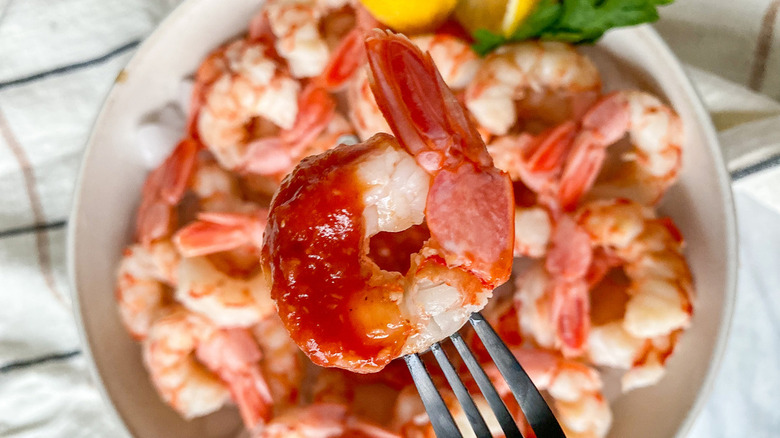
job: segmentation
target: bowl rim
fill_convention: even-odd
[[[732,325],[736,297],[738,246],[735,206],[730,178],[711,117],[704,107],[702,98],[673,52],[651,25],[641,25],[633,29],[638,37],[647,39],[666,63],[667,68],[679,79],[681,88],[689,96],[693,97],[689,103],[701,125],[710,154],[713,159],[725,209],[724,223],[727,230],[725,259],[727,266],[725,292],[722,309],[722,316],[706,375],[693,403],[674,437],[681,438],[687,436],[710,396],[722,365]],[[118,93],[116,81],[101,105],[101,109],[93,122],[83,153],[75,185],[69,217],[66,241],[66,259],[68,279],[73,311],[83,355],[89,372],[110,416],[127,436],[133,436],[127,423],[118,411],[106,389],[103,378],[97,368],[88,334],[83,321],[83,303],[80,299],[76,271],[77,257],[76,246],[79,239],[76,225],[80,216],[85,175],[90,155],[97,146],[95,139],[97,129],[103,122]],[[134,70],[135,66],[143,63],[147,55],[163,37],[168,37],[167,29],[185,18],[202,3],[215,0],[185,0],[173,10],[162,21],[143,41],[121,72],[125,73]]]

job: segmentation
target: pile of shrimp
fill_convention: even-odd
[[[466,314],[481,308],[540,389],[546,392],[568,437],[605,437],[613,420],[601,373],[606,369],[623,370],[620,386],[626,392],[658,383],[693,313],[693,280],[684,256],[684,238],[671,219],[659,216],[655,207],[677,179],[682,163],[683,129],[676,112],[649,92],[629,90],[604,93],[597,66],[570,44],[547,42],[515,42],[482,59],[472,51],[468,35],[449,23],[436,33],[411,36],[410,42],[429,54],[446,88],[444,110],[455,109],[462,149],[413,149],[408,139],[416,135],[437,142],[435,133],[405,128],[417,120],[402,112],[389,117],[393,90],[382,92],[381,59],[366,51],[366,39],[381,25],[353,0],[268,0],[249,25],[248,33],[213,50],[197,70],[184,138],[144,182],[133,243],[126,248],[119,266],[116,293],[120,316],[129,334],[141,344],[144,363],[161,398],[187,420],[235,405],[252,437],[435,437],[405,366],[391,359],[412,349],[421,349],[457,330],[464,321],[446,313],[468,304],[457,296],[445,305],[435,301],[448,291],[434,279],[453,275],[465,285],[479,284]],[[317,177],[294,184],[295,176],[335,168],[359,155],[367,200],[398,195],[395,204],[371,206],[370,256],[377,272],[394,274],[387,281],[399,282],[406,271],[416,271],[414,291],[424,313],[418,334],[406,331],[398,350],[382,364],[361,362],[363,375],[314,365],[334,365],[292,339],[272,297],[273,279],[264,262],[264,238],[310,213],[269,213],[280,186],[338,198],[337,186],[316,187]],[[476,235],[492,248],[502,239],[485,235],[486,224],[473,219],[453,224],[433,219],[462,210],[458,204],[425,205],[449,174],[461,175],[449,182],[467,201],[488,204],[506,193],[515,219],[498,230],[510,232],[509,258],[490,253],[491,263],[463,262],[463,249],[445,239]],[[521,425],[524,416],[474,336],[463,330]],[[465,433],[469,424],[451,392],[442,394]],[[486,173],[504,186],[484,200],[479,183]],[[484,411],[494,436],[503,436],[499,425]],[[478,169],[478,176],[462,176],[463,163]],[[493,216],[505,214],[500,206],[486,206]],[[386,317],[385,308],[374,309],[376,318]],[[364,141],[355,149],[337,144]],[[316,222],[320,211],[312,207],[310,220]]]

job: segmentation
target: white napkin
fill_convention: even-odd
[[[0,437],[120,437],[122,428],[113,421],[87,374],[70,307],[64,263],[64,231],[80,155],[93,120],[111,84],[139,40],[148,34],[176,1],[164,0],[0,0]],[[736,317],[726,357],[713,393],[690,435],[694,437],[775,436],[780,428],[780,300],[776,292],[780,287],[780,232],[777,212],[780,172],[774,171],[744,179],[736,185],[742,259]],[[780,96],[780,37],[772,31],[779,0],[678,0],[677,4],[663,8],[663,20],[656,26],[686,64],[718,127],[727,153],[752,141],[776,141],[780,136],[780,118],[780,105],[768,97],[748,91],[746,85],[774,97]]]

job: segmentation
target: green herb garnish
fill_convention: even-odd
[[[608,29],[657,21],[658,17],[657,6],[673,3],[673,0],[540,0],[533,11],[509,38],[483,29],[476,31],[474,35],[475,41],[474,50],[482,56],[504,44],[534,38],[575,43],[591,43],[597,41]]]

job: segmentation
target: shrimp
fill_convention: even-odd
[[[323,403],[317,403],[291,412],[275,419],[267,425],[260,429],[259,433],[252,434],[252,438],[401,438],[399,435],[350,414],[345,406],[339,404]]]
[[[264,12],[267,17],[271,30],[276,37],[275,49],[287,62],[294,78],[305,78],[318,76],[323,72],[330,58],[330,52],[325,38],[320,31],[320,22],[330,10],[337,9],[348,4],[348,0],[268,0],[265,5]]]
[[[304,378],[305,364],[297,346],[292,340],[276,314],[272,314],[253,326],[251,331],[263,354],[261,365],[262,369],[270,388],[275,408],[277,413],[297,404],[301,396],[300,392]]]
[[[559,197],[563,205],[571,206],[587,192],[590,199],[623,197],[649,206],[657,203],[666,191],[677,179],[682,163],[683,128],[680,118],[673,110],[659,101],[656,97],[642,91],[620,91],[604,96],[589,110],[582,122],[582,127],[574,141],[570,157],[563,171]],[[606,160],[606,148],[621,139],[626,132],[630,138],[631,149],[622,155],[618,165],[602,169]]]
[[[173,238],[180,253],[184,256],[179,265],[179,280],[175,294],[176,299],[190,310],[202,314],[221,327],[251,327],[275,311],[267,283],[261,269],[258,249],[261,244],[266,211],[249,214],[227,213],[201,213],[198,220],[183,228]]]
[[[302,127],[300,133],[309,131],[310,135],[300,136],[296,138],[274,137],[255,142],[247,153],[246,163],[242,168],[243,172],[269,176],[279,183],[303,158],[325,151],[337,145],[340,138],[352,135],[354,131],[352,127],[342,115],[328,107],[327,111],[332,111],[332,116],[325,126],[312,130],[307,130]],[[315,119],[315,124],[320,122]]]
[[[520,118],[518,114],[517,103],[533,97],[532,94],[544,92],[559,96],[565,102],[562,116],[557,114],[553,119],[557,121],[578,117],[582,109],[586,108],[599,93],[601,86],[601,81],[598,70],[588,58],[578,53],[572,45],[563,43],[543,42],[524,42],[507,46],[486,58],[473,81],[466,87],[465,104],[479,124],[491,133],[500,136],[508,134]]]
[[[294,150],[319,135],[329,123],[335,109],[335,103],[328,93],[316,85],[311,85],[302,91],[298,82],[287,74],[282,65],[274,58],[265,44],[242,39],[233,42],[220,51],[221,56],[207,58],[206,62],[218,63],[213,69],[200,68],[211,73],[196,77],[196,94],[194,98],[204,101],[197,108],[196,124],[197,136],[214,155],[221,166],[227,169],[246,172],[275,173],[280,160],[285,167],[290,148]],[[218,78],[213,80],[211,70],[220,71]],[[200,80],[207,84],[199,85]]]
[[[435,438],[436,434],[416,389],[414,386],[407,386],[398,395],[393,412],[393,419],[394,429],[399,430],[404,438]],[[439,390],[441,395],[463,437],[476,437],[465,412],[452,391],[448,390]],[[492,412],[486,400],[480,396],[473,396],[474,402],[484,419],[492,436],[504,436],[500,424]]]
[[[613,255],[609,266],[593,279],[593,327],[589,336],[589,358],[595,364],[630,370],[622,378],[623,391],[654,384],[663,376],[665,363],[672,354],[682,331],[689,326],[693,311],[693,288],[691,274],[682,252],[683,243],[681,234],[669,219],[656,219],[647,208],[627,200],[601,200],[586,204],[578,212],[580,225],[592,236],[593,243]]]
[[[612,421],[612,415],[609,405],[602,393],[603,383],[597,371],[579,362],[568,360],[548,351],[526,348],[514,348],[513,352],[537,388],[541,390],[547,390],[554,401],[553,405],[556,415],[567,437],[576,438],[601,438],[606,436]]]
[[[343,88],[365,64],[366,60],[364,41],[369,30],[383,26],[371,14],[367,9],[358,3],[353,4],[356,22],[354,28],[345,35],[334,49],[327,66],[317,79],[328,90],[337,91]]]
[[[374,94],[398,139],[381,133],[364,143],[351,146],[344,145],[303,161],[282,184],[272,203],[263,248],[263,259],[272,282],[271,291],[283,322],[300,348],[317,364],[344,368],[362,373],[378,371],[399,355],[422,350],[459,329],[473,311],[483,308],[495,287],[509,279],[512,264],[513,202],[509,177],[494,167],[481,138],[467,118],[466,113],[443,82],[432,61],[404,37],[377,31],[366,41]],[[380,232],[404,230],[425,222],[432,236],[418,252],[410,255],[412,265],[407,273],[382,271],[368,256],[370,237]],[[425,108],[415,107],[410,100],[425,96]]]
[[[496,137],[487,148],[494,160],[497,167],[507,172],[513,181],[515,202],[515,256],[526,256],[538,259],[546,254],[550,245],[556,220],[562,214],[558,194],[560,175],[565,165],[577,127],[575,123],[567,122],[537,135],[524,134]]]
[[[480,66],[481,60],[466,42],[454,36],[445,34],[433,34],[412,37],[411,41],[422,50],[429,53],[447,85],[454,90],[462,90],[472,81]],[[350,119],[355,127],[361,140],[366,140],[375,134],[380,132],[391,133],[390,128],[378,106],[371,90],[367,70],[361,70],[350,84],[347,92],[350,105]]]
[[[198,162],[190,183],[190,190],[198,199],[197,206],[198,212],[230,212],[249,213],[259,209],[255,203],[246,200],[239,179],[233,174],[222,168],[212,159],[203,159]]]
[[[144,362],[162,399],[187,419],[205,415],[219,409],[232,398],[236,403],[246,426],[251,428],[270,418],[271,396],[258,364],[261,355],[249,333],[240,329],[220,330],[204,318],[183,309],[179,309],[158,320],[153,324],[143,345]]]
[[[566,357],[574,357],[582,355],[586,351],[590,322],[590,318],[587,273],[593,257],[589,237],[569,216],[563,214],[555,225],[551,241],[550,249],[544,260],[538,262],[521,275],[516,278],[514,299],[518,312],[518,320],[524,334],[532,336],[536,343],[542,347],[560,349]]]
[[[197,154],[200,147],[196,141],[185,139],[179,143],[167,159],[148,175],[142,190],[142,200],[138,210],[136,222],[136,239],[148,247],[154,240],[169,238],[178,223],[176,207],[186,192],[194,167]]]
[[[140,341],[146,338],[150,327],[154,321],[165,314],[172,299],[171,287],[177,283],[177,269],[179,262],[179,254],[169,240],[157,240],[146,247],[139,245],[133,245],[125,249],[117,276],[116,298],[123,324],[134,339]]]

